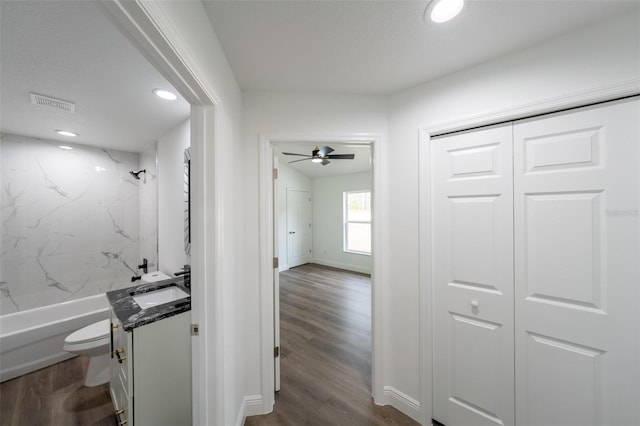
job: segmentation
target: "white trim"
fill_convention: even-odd
[[[615,99],[640,94],[640,77],[596,88],[496,110],[485,113],[463,117],[458,120],[422,126],[419,130],[419,263],[420,320],[419,346],[420,354],[419,366],[420,386],[420,399],[424,402],[420,418],[423,425],[431,424],[433,408],[432,400],[433,396],[433,329],[434,325],[432,303],[431,255],[433,248],[431,244],[431,234],[432,212],[430,166],[431,161],[429,144],[433,135],[468,129],[498,123],[517,120],[523,118]]]
[[[114,22],[147,59],[152,63],[192,106],[191,123],[192,177],[192,223],[195,230],[192,245],[192,322],[200,324],[200,336],[192,339],[192,411],[193,424],[220,424],[224,418],[223,401],[222,337],[220,316],[222,312],[221,299],[217,293],[221,292],[222,249],[219,242],[222,229],[220,198],[217,193],[215,182],[219,182],[220,160],[215,153],[217,147],[215,139],[215,106],[218,100],[188,46],[174,27],[158,1],[140,0],[101,0],[101,4]],[[211,314],[218,316],[212,322]]]
[[[235,425],[240,426],[244,425],[246,418],[247,417],[261,414],[261,410],[263,403],[261,395],[253,395],[251,396],[245,396],[241,405],[237,418]]]
[[[372,156],[373,196],[374,202],[373,209],[372,304],[372,394],[375,402],[383,401],[384,365],[385,358],[383,339],[384,309],[383,284],[389,281],[385,279],[387,250],[382,241],[387,241],[385,233],[388,228],[384,223],[387,217],[387,180],[383,162],[376,161],[377,158],[384,158],[385,147],[380,134],[364,133],[328,134],[301,134],[285,133],[283,134],[261,134],[259,138],[259,184],[260,202],[259,206],[260,276],[260,311],[261,335],[260,348],[263,413],[271,412],[274,404],[274,377],[273,344],[274,339],[273,318],[274,313],[272,283],[272,251],[274,235],[271,224],[273,220],[273,201],[271,184],[272,156],[272,147],[275,143],[279,144],[310,142],[359,144],[372,146]]]
[[[499,109],[465,117],[458,120],[443,122],[430,125],[421,126],[421,131],[426,131],[430,136],[482,126],[499,123],[505,121],[512,121],[534,115],[544,114],[561,110],[583,106],[588,104],[606,101],[621,97],[630,96],[640,93],[640,77],[592,89],[541,100],[520,105]]]
[[[419,330],[419,386],[420,400],[422,404],[420,420],[421,425],[430,425],[432,421],[433,401],[433,373],[432,369],[433,359],[433,322],[432,276],[431,223],[432,219],[430,166],[431,162],[429,144],[430,138],[427,130],[421,129],[419,136],[419,214],[418,218],[419,230],[419,311],[420,315],[418,324]]]
[[[420,402],[414,399],[391,386],[384,386],[384,393],[386,402],[414,420],[418,422],[420,421]]]
[[[320,265],[327,266],[340,269],[366,274],[371,274],[372,272],[369,268],[357,265],[350,264],[323,259],[314,257],[312,260],[313,263]]]

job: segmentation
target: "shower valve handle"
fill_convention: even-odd
[[[143,261],[141,265],[138,265],[138,269],[142,269],[145,274],[148,272],[148,260],[145,258],[143,258]]]

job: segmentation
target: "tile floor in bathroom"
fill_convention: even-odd
[[[109,394],[109,385],[105,384],[97,387],[84,387],[83,383],[88,361],[87,357],[77,357],[0,384],[0,426],[117,426],[113,407]]]

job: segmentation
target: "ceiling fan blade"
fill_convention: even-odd
[[[286,155],[301,156],[307,157],[311,157],[311,156],[303,154],[291,153],[286,152],[282,152],[282,154]]]
[[[326,156],[326,158],[335,159],[354,159],[355,155],[356,154],[333,154],[335,155],[330,155]]]
[[[322,157],[326,156],[332,152],[334,151],[334,149],[328,146],[324,146],[319,150],[318,151],[318,155],[322,156]]]
[[[324,166],[330,163],[331,162],[326,159],[323,159],[321,163]]]
[[[301,159],[288,162],[289,164],[298,162],[303,161],[309,160],[313,158],[310,157],[309,158],[305,158]]]

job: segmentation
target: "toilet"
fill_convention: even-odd
[[[87,326],[76,331],[65,338],[63,349],[68,352],[89,357],[89,363],[84,385],[88,387],[93,387],[106,383],[110,381],[110,319],[105,319]],[[160,281],[171,278],[161,272],[154,272],[142,275],[141,283],[148,283]]]
[[[84,385],[88,387],[97,386],[109,382],[110,378],[110,370],[109,366],[110,358],[110,319],[105,319],[80,329],[74,332],[65,338],[63,349],[68,352],[89,357],[89,363]]]

